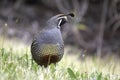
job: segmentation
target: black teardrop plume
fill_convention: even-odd
[[[70,13],[66,15],[73,17],[76,16],[72,13]]]

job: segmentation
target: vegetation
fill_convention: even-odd
[[[0,42],[0,76],[0,80],[120,80],[120,64],[119,60],[115,59],[114,57],[102,59],[102,60],[95,57],[89,57],[85,56],[83,60],[78,59],[78,55],[76,55],[76,56],[72,54],[70,55],[67,54],[69,49],[66,46],[65,53],[65,54],[62,60],[55,66],[53,64],[51,65],[47,68],[41,67],[34,62],[31,57],[30,49],[29,45],[25,45],[20,42],[19,41],[19,44],[17,40],[9,40],[1,39]]]

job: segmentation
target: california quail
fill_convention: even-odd
[[[31,47],[32,58],[33,58],[38,65],[46,67],[50,64],[52,63],[56,63],[61,60],[62,56],[63,58],[64,50],[64,42],[61,35],[61,31],[60,27],[65,24],[68,20],[68,16],[74,17],[74,14],[71,13],[66,15],[64,14],[59,14],[55,16],[54,16],[47,21],[45,26],[43,30],[38,33],[33,40]]]

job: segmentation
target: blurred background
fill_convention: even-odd
[[[107,55],[116,55],[120,56],[120,0],[51,0],[4,0],[0,0],[0,33],[1,39],[4,35],[7,39],[13,39],[18,40],[28,45],[30,45],[35,34],[41,30],[44,26],[46,21],[53,16],[57,14],[62,13],[67,14],[71,12],[75,14],[75,18],[71,19],[71,23],[69,24],[63,25],[66,26],[62,28],[62,32],[65,43],[65,46],[71,46],[70,50],[72,51],[68,52],[69,53],[73,53],[72,50],[81,50],[82,52],[82,56],[85,55],[96,55],[102,57],[106,56]]]

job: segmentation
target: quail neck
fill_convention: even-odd
[[[52,28],[49,28],[51,29],[47,28],[43,29],[39,34],[39,37],[37,37],[38,39],[37,40],[41,43],[49,43],[47,44],[51,43],[56,44],[59,42],[59,43],[63,43],[62,37],[60,29],[59,29],[56,27]]]
[[[60,21],[55,18],[53,18],[47,21],[45,26],[43,30],[39,32],[41,33],[38,34],[39,37],[37,37],[38,39],[37,40],[41,43],[50,43],[59,44],[63,44],[63,41],[60,28],[60,25],[58,25],[59,22]]]
[[[63,39],[62,39],[62,35],[61,34],[60,28],[57,27],[58,25],[57,24],[58,24],[58,21],[56,21],[56,19],[51,19],[47,21],[46,24],[43,30],[40,31],[39,34],[37,35],[37,37],[36,37],[37,39],[36,39],[38,43],[43,44],[44,43],[45,44],[46,43],[46,44],[63,44]],[[55,20],[55,21],[54,21]]]

